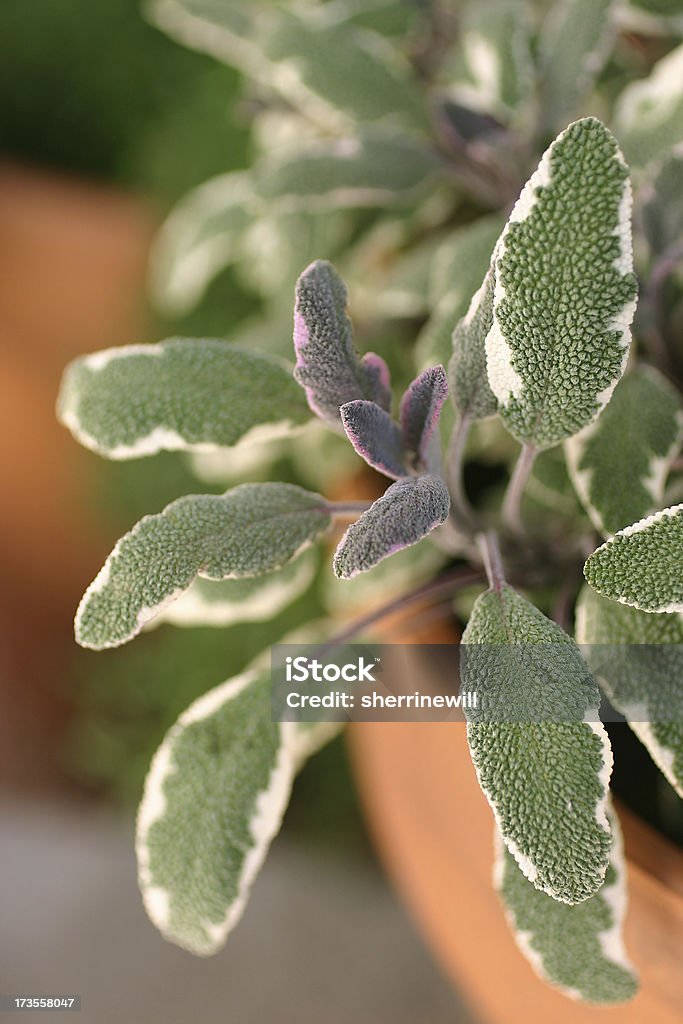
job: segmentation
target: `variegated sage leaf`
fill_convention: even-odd
[[[220,447],[278,436],[308,419],[308,410],[285,362],[214,339],[172,339],[156,344],[122,346],[87,355],[72,362],[64,373],[58,403],[58,417],[81,444],[111,459],[126,459],[155,454],[162,450],[185,450]]]
[[[671,148],[683,140],[683,91],[679,85],[683,76],[683,45],[680,45],[657,62],[648,78],[636,81],[626,87],[621,93],[614,112],[614,127],[627,159],[634,165],[643,166],[652,160],[666,155]]]
[[[618,5],[617,12],[620,24],[624,29],[645,35],[664,36],[671,34],[683,35],[683,11],[680,4],[680,0],[626,0],[626,3]]]
[[[255,191],[277,210],[333,211],[342,208],[369,208],[412,205],[422,197],[430,194],[443,171],[442,161],[426,143],[407,135],[387,130],[367,129],[354,136],[338,139],[312,140],[282,150],[259,161],[254,169]]]
[[[464,689],[477,692],[477,708],[466,710],[468,740],[478,780],[492,808],[504,841],[524,874],[535,887],[563,903],[576,904],[591,897],[603,884],[612,839],[605,812],[613,757],[606,732],[596,715],[600,700],[598,688],[575,642],[558,626],[506,584],[499,589],[487,591],[477,599],[462,639],[461,676]]]
[[[487,370],[485,342],[493,324],[494,270],[490,268],[481,287],[472,298],[468,312],[455,326],[452,339],[453,352],[448,366],[450,394],[459,413],[471,419],[485,419],[496,414],[498,407],[498,402],[489,385]]]
[[[598,596],[589,586],[584,586],[578,600],[576,614],[576,640],[585,646],[586,655],[611,703],[627,720],[631,728],[648,750],[653,760],[679,795],[683,798],[683,621],[679,614],[650,614]]]
[[[576,111],[582,99],[587,95],[609,56],[616,34],[614,11],[615,0],[561,0],[553,5],[542,26],[539,49],[541,82],[539,91],[543,124],[552,133]]]
[[[340,410],[344,430],[355,450],[368,464],[390,478],[397,479],[407,475],[407,470],[402,436],[398,426],[384,410],[374,402],[359,400],[343,405]]]
[[[293,779],[303,759],[332,734],[321,736],[321,727],[303,730],[297,724],[272,722],[269,666],[260,663],[199,698],[181,716],[168,733],[151,763],[138,815],[136,844],[139,882],[146,910],[165,938],[200,956],[217,953],[242,915],[251,888],[280,824],[289,799]]]
[[[354,349],[351,323],[346,312],[347,293],[344,283],[331,265],[327,261],[317,260],[302,273],[297,283],[294,319],[294,345],[297,358],[294,374],[296,380],[305,390],[309,406],[319,416],[334,426],[341,428],[339,408],[349,402],[363,399],[374,402],[386,411],[390,406],[391,396],[388,367],[381,358],[371,352],[359,359]]]
[[[418,130],[427,130],[427,118],[411,68],[398,49],[378,34],[342,21],[335,22],[313,6],[299,13],[284,6],[262,21],[256,40],[271,74],[264,68],[264,75],[275,90],[285,95],[289,102],[322,125],[340,131],[352,129],[356,123],[386,122]]]
[[[358,520],[349,527],[340,542],[334,557],[333,568],[338,578],[347,579],[370,569],[383,559],[421,540],[447,518],[450,505],[448,490],[442,479],[433,475],[403,477],[388,488]]]
[[[304,593],[313,580],[317,561],[315,550],[307,550],[280,569],[262,576],[231,579],[217,581],[197,577],[190,587],[159,614],[153,623],[169,623],[181,627],[206,626],[222,627],[241,622],[259,622],[272,619],[282,610]]]
[[[467,4],[462,12],[461,49],[457,55],[455,67],[446,67],[453,95],[466,106],[508,120],[514,115],[529,97],[533,86],[530,41],[532,24],[528,4],[517,0],[478,0],[477,4]]]
[[[593,553],[584,564],[584,576],[592,588],[605,597],[647,612],[683,612],[683,504],[679,504],[655,513],[621,530]]]
[[[616,388],[612,399],[595,422],[566,442],[567,462],[574,485],[595,527],[607,538],[628,524],[642,518],[661,504],[667,475],[683,438],[683,418],[679,393],[659,372],[648,366],[639,366],[624,376]]]
[[[410,384],[401,401],[400,410],[401,434],[407,455],[415,468],[425,468],[431,472],[438,473],[440,466],[440,440],[437,428],[441,411],[448,394],[448,383],[444,366],[437,366],[424,371]]]
[[[239,241],[253,217],[250,207],[253,192],[248,175],[243,172],[231,172],[211,179],[187,194],[170,214],[158,234],[153,247],[151,267],[152,294],[157,304],[170,315],[179,316],[191,309],[201,298],[212,279],[239,256]]]
[[[142,627],[191,586],[197,576],[213,580],[260,576],[282,567],[304,547],[329,529],[332,516],[323,498],[294,485],[280,483],[243,484],[222,495],[196,495],[179,498],[158,514],[146,516],[117,543],[98,575],[86,591],[76,614],[76,639],[82,646],[100,649],[117,646],[130,640]]]
[[[234,66],[247,73],[255,68],[255,53],[249,42],[254,14],[261,14],[268,5],[260,0],[254,0],[247,6],[240,0],[152,0],[148,7],[148,15],[155,25],[182,44],[205,53]]]
[[[486,340],[488,380],[506,427],[517,439],[536,448],[550,447],[573,435],[592,421],[606,404],[625,367],[630,341],[630,326],[635,308],[636,281],[632,271],[631,194],[628,172],[615,141],[601,122],[587,117],[569,126],[553,143],[522,192],[496,248],[493,324]]]
[[[557,987],[568,997],[596,1004],[622,1003],[633,997],[638,987],[638,980],[624,948],[622,929],[627,900],[626,869],[621,832],[617,817],[610,805],[608,815],[614,840],[604,884],[597,893],[580,904],[569,906],[553,899],[530,884],[496,831],[494,884],[504,904],[507,918],[519,948],[541,979]]]
[[[678,146],[662,160],[660,164],[654,166],[654,172],[650,180],[641,187],[640,194],[642,201],[640,212],[643,227],[652,255],[656,257],[669,254],[680,247],[683,230],[683,144]]]
[[[452,352],[451,340],[454,327],[467,312],[473,295],[485,275],[491,260],[491,254],[505,222],[497,213],[479,219],[452,232],[436,253],[433,261],[429,301],[434,310],[416,340],[416,358],[421,367],[438,363],[447,363]]]

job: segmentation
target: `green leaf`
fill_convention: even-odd
[[[418,86],[410,66],[397,49],[377,33],[346,23],[334,23],[325,18],[324,12],[314,7],[299,12],[289,9],[276,10],[257,33],[257,42],[266,60],[273,69],[270,84],[296,107],[319,122],[339,131],[348,131],[357,123],[365,124],[375,122],[393,123],[424,131],[428,125]]]
[[[461,31],[461,47],[456,57],[455,65],[445,69],[454,84],[451,90],[453,95],[467,107],[497,116],[504,120],[509,119],[530,96],[533,80],[531,72],[532,62],[530,47],[531,22],[528,5],[517,0],[480,0],[465,6]]]
[[[598,1004],[622,1003],[633,997],[638,987],[637,977],[626,955],[622,935],[622,925],[626,907],[626,869],[620,826],[611,806],[608,813],[614,838],[610,861],[603,886],[596,894],[578,905],[570,906],[557,902],[530,884],[496,833],[494,883],[505,905],[507,917],[519,948],[541,979],[557,987],[568,997]]]
[[[454,403],[461,415],[473,419],[485,419],[496,414],[498,407],[498,402],[489,385],[487,372],[485,343],[493,322],[494,283],[494,272],[490,268],[482,285],[473,297],[467,314],[456,324],[452,339],[453,352],[448,367],[450,393]]]
[[[324,7],[324,16],[334,21],[343,21],[374,29],[386,36],[404,37],[415,28],[415,23],[423,12],[412,0],[329,0]]]
[[[340,428],[340,407],[358,400],[367,400],[375,403],[386,411],[390,408],[391,398],[389,371],[383,359],[373,353],[366,353],[360,360],[354,350],[352,326],[347,313],[347,293],[345,284],[328,261],[316,260],[302,272],[296,284],[294,322],[294,347],[296,355],[295,379],[305,391],[309,406],[314,413],[333,426]]]
[[[441,163],[437,155],[425,145],[406,136],[375,129],[345,138],[308,141],[269,156],[255,166],[254,171],[256,191],[261,198],[289,210],[334,210],[342,207],[355,208],[411,205],[433,188]]]
[[[640,519],[661,505],[667,476],[683,436],[683,418],[679,393],[659,372],[648,366],[638,366],[620,381],[610,402],[595,422],[566,443],[567,462],[574,485],[595,527],[607,538],[628,524]]]
[[[652,160],[663,156],[683,139],[683,91],[679,85],[683,76],[683,45],[680,45],[656,63],[649,77],[632,83],[623,90],[616,105],[614,115],[614,127],[627,159],[633,164],[641,166]]]
[[[507,585],[498,590],[489,590],[477,599],[462,639],[461,676],[464,690],[477,691],[477,709],[467,711],[469,745],[479,782],[491,805],[505,843],[525,875],[536,887],[561,902],[575,904],[589,898],[601,887],[607,867],[611,838],[605,811],[612,760],[608,737],[597,716],[600,699],[598,689],[573,639]]]
[[[172,502],[161,513],[144,517],[130,532],[120,539],[81,601],[76,618],[76,639],[82,646],[101,649],[124,644],[192,584],[198,575],[213,581],[263,575],[284,566],[300,549],[323,534],[331,524],[331,514],[323,498],[293,485],[281,483],[242,484],[223,495],[191,495]]]
[[[683,180],[683,145],[680,145],[665,158],[659,165],[655,165],[653,177],[642,188],[640,194],[643,200],[640,212],[644,232],[651,252],[655,257],[670,253],[679,247],[683,231],[683,189],[680,184]]]
[[[680,0],[627,0],[626,4],[620,4],[617,8],[620,24],[626,31],[630,31],[645,35],[664,36],[671,34],[683,35],[683,13],[681,9]]]
[[[156,26],[183,45],[207,54],[240,69],[244,73],[259,77],[259,60],[261,56],[252,39],[255,18],[261,18],[278,0],[252,0],[246,5],[243,0],[151,0],[146,6],[147,16]]]
[[[524,491],[522,513],[525,522],[537,523],[539,529],[543,527],[561,531],[564,538],[567,530],[576,527],[585,530],[587,524],[567,469],[567,465],[563,448],[558,447],[541,452],[535,460]]]
[[[136,844],[140,888],[149,917],[167,939],[200,956],[217,952],[243,913],[250,890],[283,817],[295,774],[303,759],[329,737],[316,728],[303,730],[295,724],[271,721],[270,667],[258,664],[201,697],[184,712],[166,736],[151,765],[138,815]]]
[[[111,459],[135,458],[165,450],[186,450],[199,447],[231,446],[241,442],[277,436],[310,418],[305,401],[286,364],[274,358],[213,339],[171,339],[157,344],[121,346],[82,357],[69,364],[63,377],[58,404],[58,417],[81,444]]]
[[[492,251],[505,222],[497,213],[477,220],[452,232],[434,257],[430,286],[429,299],[434,311],[420,333],[416,343],[416,357],[420,366],[447,363],[452,351],[452,332],[459,320],[467,313],[473,294],[479,286],[489,267]]]
[[[683,621],[679,614],[650,614],[601,597],[585,585],[576,604],[576,641],[586,646],[586,656],[593,665],[598,679],[614,707],[626,718],[631,728],[648,750],[653,760],[679,795],[683,798]]]
[[[243,172],[231,172],[209,180],[186,195],[168,217],[157,236],[152,254],[151,283],[154,300],[168,315],[179,316],[194,306],[202,297],[207,286],[220,270],[232,263],[239,256],[239,241],[252,219],[250,204],[253,195],[248,175]]]
[[[386,557],[418,542],[448,517],[450,501],[447,488],[442,480],[436,476],[425,474],[419,476],[403,477],[395,483],[354,523],[347,529],[335,553],[333,567],[337,577],[347,579],[372,568]]]
[[[591,587],[603,596],[647,612],[683,612],[683,503],[658,512],[623,529],[594,552],[585,563],[584,574]]]
[[[549,148],[515,206],[494,254],[495,270],[494,319],[486,343],[489,384],[500,405],[500,413],[509,431],[521,442],[540,448],[551,447],[582,429],[595,418],[607,402],[626,364],[630,341],[630,325],[635,308],[636,282],[633,274],[630,218],[631,194],[627,170],[614,139],[601,122],[589,117],[570,125]]]
[[[547,130],[555,131],[576,111],[608,59],[616,34],[614,19],[614,0],[563,0],[552,7],[542,26],[540,41],[540,82],[539,95],[542,108],[542,121]]]
[[[215,581],[197,577],[188,589],[159,614],[154,623],[166,622],[178,626],[211,626],[222,627],[241,622],[261,622],[273,618],[307,589],[313,580],[317,562],[316,553],[310,549],[281,568],[263,576]]]

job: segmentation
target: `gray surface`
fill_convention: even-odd
[[[277,841],[257,883],[245,916],[221,955],[200,960],[164,942],[147,921],[137,894],[131,823],[90,807],[26,803],[3,803],[0,857],[0,993],[83,993],[82,1012],[2,1014],[2,1021],[71,1021],[75,1024],[184,1024],[188,1022],[235,1024],[462,1024],[472,1020],[434,966],[385,882],[370,867],[315,853],[284,838]]]

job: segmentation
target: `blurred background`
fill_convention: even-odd
[[[261,623],[234,621],[223,629],[159,625],[123,648],[97,653],[76,648],[71,631],[76,605],[118,537],[142,517],[184,494],[222,490],[243,480],[286,479],[335,498],[373,498],[379,485],[342,440],[313,426],[292,440],[208,459],[172,454],[112,464],[81,448],[57,422],[54,410],[62,369],[77,354],[170,336],[219,337],[291,358],[291,314],[295,277],[316,256],[333,260],[346,280],[359,349],[382,354],[399,389],[422,367],[448,361],[452,331],[482,280],[507,212],[549,141],[576,116],[595,114],[613,128],[637,177],[635,254],[640,275],[665,267],[658,302],[640,301],[638,331],[656,364],[664,354],[672,377],[683,375],[683,279],[680,272],[683,21],[678,0],[601,0],[593,5],[504,0],[157,0],[2,0],[0,7],[0,519],[0,844],[0,994],[81,992],[86,1021],[226,1021],[289,1024],[438,1024],[475,1019],[434,964],[378,867],[362,819],[343,742],[335,741],[301,771],[286,819],[240,926],[220,956],[202,962],[164,942],[144,916],[135,881],[134,815],[151,755],[181,711],[199,695],[242,670],[265,647],[313,617],[339,618],[430,577],[447,563],[437,547],[408,548],[367,576],[340,585],[322,554],[313,555],[290,604]],[[537,459],[525,499],[525,515],[536,530],[549,519],[570,531],[581,515],[559,449]],[[468,446],[467,485],[482,506],[498,500],[517,447],[495,419],[475,426]],[[475,963],[470,973],[481,991],[491,984],[477,951],[490,940],[458,932],[457,910],[437,892],[434,905]],[[415,790],[413,808],[446,818],[434,794]],[[476,922],[474,890],[462,869],[455,879]],[[486,876],[489,924],[505,929]],[[418,841],[431,833],[408,825],[398,800],[398,820]],[[434,743],[422,734],[424,769]],[[416,773],[397,747],[407,780]],[[471,592],[455,610],[466,619]]]
[[[3,0],[0,10],[0,442],[4,484],[0,512],[0,755],[2,802],[0,992],[81,992],[84,1021],[215,1021],[440,1022],[470,1019],[436,970],[377,868],[360,818],[341,741],[335,742],[303,772],[284,828],[244,921],[223,955],[203,962],[166,944],[148,923],[137,894],[132,836],[134,812],[150,757],[173,720],[197,695],[238,671],[277,633],[321,612],[320,588],[313,587],[273,624],[178,630],[166,625],[141,637],[130,647],[97,655],[77,648],[72,639],[73,609],[117,537],[145,513],[186,492],[225,489],[221,479],[199,483],[181,455],[112,465],[81,449],[55,420],[54,407],[62,367],[74,356],[98,348],[178,334],[228,337],[263,316],[263,293],[232,267],[218,273],[194,309],[163,314],[149,302],[148,260],[155,233],[174,202],[210,177],[249,166],[254,154],[253,128],[259,102],[231,67],[178,45],[144,19],[138,0]],[[281,326],[288,337],[289,312]]]

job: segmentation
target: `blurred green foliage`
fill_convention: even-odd
[[[188,188],[223,169],[245,164],[247,130],[234,115],[234,101],[239,88],[239,76],[231,69],[176,44],[144,21],[139,0],[4,0],[0,6],[0,149],[4,155],[31,163],[148,190],[166,203],[174,200]]]

